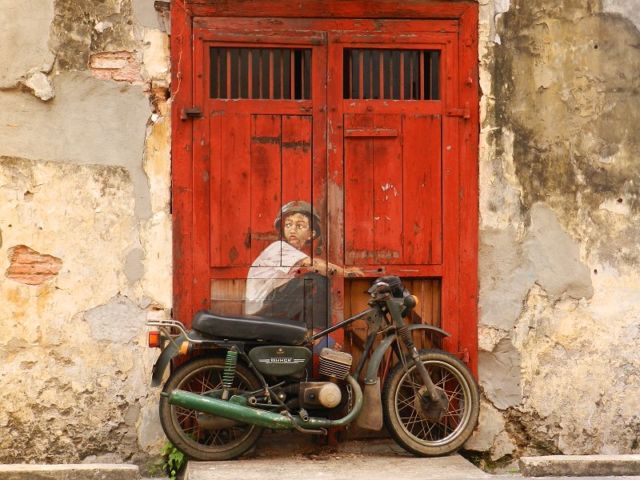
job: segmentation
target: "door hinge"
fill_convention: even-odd
[[[203,117],[203,114],[199,107],[192,107],[190,108],[182,109],[180,114],[180,118],[183,120],[201,118]]]
[[[467,103],[467,105],[463,108],[453,108],[448,110],[446,114],[447,116],[454,117],[460,117],[465,119],[469,119],[471,115],[470,110]]]

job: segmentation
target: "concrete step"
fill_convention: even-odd
[[[65,464],[45,465],[39,464],[35,465],[29,464],[6,464],[0,466],[0,479],[5,480],[140,480],[139,468],[135,465],[119,464]]]
[[[289,478],[304,479],[392,480],[398,478],[405,480],[464,480],[491,479],[490,475],[479,469],[459,455],[434,458],[420,458],[410,455],[389,440],[368,440],[366,441],[352,441],[341,444],[336,448],[322,447],[309,448],[305,453],[300,453],[300,448],[291,450],[298,453],[290,454],[275,446],[261,450],[259,445],[255,452],[238,460],[217,462],[189,462],[186,468],[184,480],[212,480],[238,478],[245,480],[280,480]]]
[[[565,476],[583,477],[588,476],[629,476],[640,475],[640,455],[551,455],[553,456],[523,457],[519,460],[521,474],[526,477]]]
[[[21,463],[17,464],[0,465],[0,479],[5,480],[140,480],[140,472],[137,465],[132,465],[105,463],[71,464],[57,465],[33,465]]]

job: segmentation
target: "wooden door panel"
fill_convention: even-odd
[[[274,219],[282,206],[281,195],[282,176],[281,161],[281,115],[251,115],[251,160],[250,183],[251,187],[247,194],[250,199],[250,238],[248,244],[250,251],[250,261],[247,266],[270,244],[281,237],[274,229]]]
[[[282,168],[283,174],[282,187],[283,205],[296,199],[311,202],[311,193],[312,187],[311,183],[312,175],[311,167],[312,161],[312,147],[311,143],[312,133],[312,121],[310,116],[302,116],[284,115],[282,119]]]
[[[403,283],[412,293],[418,297],[419,302],[410,320],[415,324],[427,324],[440,326],[441,320],[441,281],[436,278],[404,278]],[[365,292],[371,284],[368,280],[357,279],[345,281],[345,316],[350,316],[368,308],[369,295]],[[345,349],[354,356],[354,364],[361,358],[364,345],[369,332],[367,321],[359,320],[350,325],[345,336]],[[441,347],[437,339],[421,330],[413,333],[414,344],[419,348]]]
[[[245,266],[251,263],[251,251],[247,248],[250,237],[251,217],[250,201],[251,183],[251,162],[249,136],[251,117],[241,114],[212,115],[210,126],[211,150],[210,181],[210,205],[211,211],[210,234],[210,266]]]
[[[282,206],[293,200],[302,200],[312,203],[312,154],[311,141],[312,121],[310,116],[288,115],[228,114],[213,116],[211,122],[211,234],[211,267],[250,266],[253,260],[272,242],[280,239],[279,232],[275,232],[274,221]]]
[[[345,264],[350,265],[380,265],[389,264],[422,265],[440,264],[442,260],[442,222],[441,127],[440,117],[411,114],[346,114],[344,120],[345,222]]]
[[[401,130],[401,115],[376,115],[374,121],[374,131],[388,136],[373,137],[373,155],[371,160],[374,178],[373,200],[374,206],[374,251],[373,260],[375,264],[388,264],[403,263],[403,249],[402,240],[403,220],[402,215],[403,193],[402,181],[403,161],[403,154]],[[361,201],[367,201],[365,196]]]
[[[344,167],[344,191],[344,220],[345,264],[349,265],[373,263],[368,256],[375,252],[374,238],[375,230],[374,215],[375,217],[374,202],[362,200],[371,196],[375,187],[373,169],[371,163],[373,152],[373,140],[369,137],[348,137],[348,131],[363,132],[373,130],[373,115],[353,115],[345,118],[349,123],[345,125],[345,140],[343,145],[345,158]]]
[[[232,316],[239,315],[243,315],[244,311],[244,302],[246,283],[245,279],[215,279],[211,279],[210,291],[211,301],[210,310],[214,313],[220,315],[227,315]]]
[[[403,140],[404,146],[403,187],[406,200],[403,206],[403,234],[404,258],[407,264],[442,264],[442,185],[441,148],[441,118],[436,115],[406,115],[403,120]]]

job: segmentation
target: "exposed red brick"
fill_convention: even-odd
[[[62,260],[56,257],[50,255],[42,254],[24,245],[19,245],[9,249],[8,254],[10,265],[6,272],[6,277],[15,281],[29,285],[38,285],[56,276],[62,265]]]
[[[90,68],[93,76],[105,80],[110,80],[121,81],[131,83],[142,83],[141,70],[141,66],[133,53],[126,51],[119,51],[115,52],[102,52],[90,55]]]

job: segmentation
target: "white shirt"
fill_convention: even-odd
[[[250,315],[255,313],[261,309],[268,294],[275,289],[283,285],[294,277],[293,266],[308,256],[285,241],[276,241],[267,246],[254,261],[248,272],[245,293],[245,314]]]

